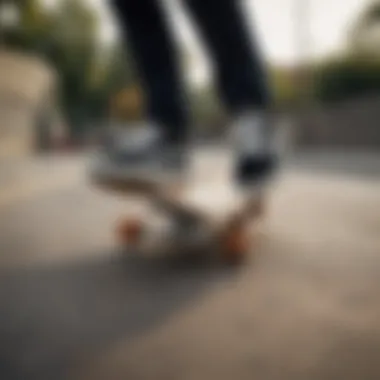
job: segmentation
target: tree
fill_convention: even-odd
[[[109,114],[110,99],[124,88],[136,88],[134,71],[129,59],[128,50],[116,43],[110,46],[100,46],[98,39],[98,20],[94,10],[85,0],[67,0],[58,2],[52,9],[45,8],[41,0],[7,0],[9,5],[15,9],[19,17],[16,27],[7,29],[2,41],[13,48],[39,55],[53,66],[58,74],[59,88],[58,94],[61,107],[70,128],[71,135],[80,136],[84,131],[86,126],[92,126],[96,120],[103,120]]]
[[[92,79],[97,61],[97,20],[94,10],[84,2],[76,0],[68,0],[59,2],[53,10],[47,10],[39,0],[30,0],[18,1],[14,0],[11,4],[18,10],[19,18],[17,26],[8,31],[4,37],[5,43],[13,48],[38,55],[51,64],[59,75],[59,95],[61,104],[73,133],[80,132],[89,114],[89,102],[92,98],[91,93]]]
[[[125,119],[135,118],[141,114],[143,99],[141,92],[136,80],[136,75],[129,56],[129,51],[117,43],[104,47],[101,51],[101,59],[96,61],[96,63],[93,67],[91,82],[91,94],[89,94],[91,98],[92,116],[98,119],[102,119],[110,117]],[[125,102],[129,99],[131,101]]]
[[[66,115],[73,129],[74,134],[80,134],[87,121],[89,112],[89,104],[88,102],[91,98],[91,81],[92,75],[97,59],[97,19],[93,10],[87,6],[84,2],[73,0],[66,0],[59,5],[52,17],[52,21],[54,26],[51,32],[51,43],[48,49],[48,57],[51,62],[58,70],[60,75],[61,93],[61,99]]]
[[[351,32],[349,35],[351,51],[354,55],[359,55],[363,57],[379,57],[380,55],[379,51],[380,41],[380,0],[376,0],[371,2],[369,6],[365,8],[363,12],[355,23]]]
[[[51,35],[50,33],[53,23],[49,13],[43,6],[40,0],[25,0],[21,1],[9,0],[3,3],[3,10],[5,13],[9,12],[17,15],[17,19],[14,25],[3,30],[3,41],[6,45],[26,52],[37,53],[42,55],[46,54],[46,49],[51,42]]]
[[[376,60],[364,60],[360,58],[352,57],[344,57],[340,59],[329,61],[318,67],[315,77],[315,93],[317,98],[323,101],[337,101],[349,98],[375,94],[380,94],[380,62]]]
[[[376,0],[371,2],[358,17],[348,35],[349,45],[347,50],[341,56],[326,60],[316,68],[314,85],[316,97],[323,101],[337,101],[354,97],[371,95],[380,93],[380,0]]]

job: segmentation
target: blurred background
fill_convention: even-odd
[[[380,0],[242,0],[250,26],[254,24],[270,71],[276,112],[292,121],[287,133],[292,153],[285,159],[283,174],[269,204],[262,241],[243,268],[228,271],[208,264],[140,263],[120,253],[111,228],[124,209],[128,213],[136,204],[95,191],[87,183],[84,170],[86,153],[97,141],[100,132],[114,121],[137,121],[143,117],[144,99],[127,45],[119,37],[119,30],[107,0],[0,0],[0,378],[5,380],[54,379],[239,379],[378,380],[380,376],[380,33]],[[209,179],[225,157],[222,132],[228,127],[226,114],[216,96],[207,55],[178,0],[165,0],[179,43],[199,151],[198,160]]]
[[[15,125],[27,123],[28,134],[34,134],[34,149],[48,149],[48,130],[65,136],[68,145],[82,145],[88,143],[99,127],[106,124],[109,119],[134,120],[142,116],[143,97],[126,44],[120,41],[117,24],[106,1],[7,1],[1,3],[1,80],[2,134],[10,129],[17,134]],[[302,114],[303,124],[297,128],[298,143],[304,145],[377,146],[379,142],[377,123],[377,101],[380,83],[378,50],[379,38],[378,24],[379,6],[377,1],[351,0],[342,5],[340,1],[331,3],[326,1],[288,0],[280,2],[243,1],[249,23],[257,22],[256,27],[262,49],[270,69],[277,108],[295,116]],[[195,124],[199,133],[204,135],[217,134],[225,123],[223,110],[214,94],[211,71],[202,47],[178,2],[167,0],[182,52],[183,71],[188,78],[189,92]]]

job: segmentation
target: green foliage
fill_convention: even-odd
[[[380,60],[366,60],[348,57],[343,59],[328,62],[317,68],[314,75],[315,82],[314,87],[316,98],[322,101],[338,101],[347,98],[371,94],[380,94]]]
[[[108,92],[112,93],[121,89],[127,87],[134,85],[136,81],[136,76],[134,68],[132,64],[132,60],[129,55],[129,51],[120,44],[116,44],[113,46],[111,46],[109,50],[104,53],[106,58],[103,63],[103,80],[102,85]]]
[[[380,56],[378,47],[380,43],[380,0],[374,0],[367,6],[353,24],[353,28],[348,35],[349,42],[347,51],[338,58],[327,60],[314,69],[314,87],[315,97],[323,102],[327,102],[343,100],[349,98],[380,93]]]
[[[380,1],[377,0],[372,3],[366,12],[364,20],[367,24],[378,23],[380,22]]]
[[[275,105],[277,107],[281,108],[286,107],[290,107],[296,103],[298,94],[297,88],[297,84],[295,81],[296,76],[295,74],[295,70],[290,68],[284,67],[273,67],[270,71],[271,84]]]
[[[96,38],[97,26],[97,20],[93,10],[82,2],[71,0],[66,0],[59,5],[54,14],[51,15],[54,27],[51,31],[51,36],[52,42],[47,53],[50,61],[58,70],[60,76],[61,94],[62,105],[65,110],[66,116],[74,130],[73,132],[79,132],[88,119],[89,109],[92,89],[91,88],[91,74],[96,63],[96,56],[97,42]]]
[[[98,19],[94,10],[85,0],[67,0],[58,2],[54,8],[47,10],[39,0],[12,1],[19,13],[19,21],[17,26],[5,31],[3,38],[5,43],[13,48],[39,55],[45,60],[51,63],[58,75],[59,85],[59,95],[61,106],[71,129],[71,133],[75,135],[81,134],[85,125],[91,125],[93,120],[105,117],[108,110],[108,98],[120,87],[131,82],[133,78],[126,53],[118,46],[114,46],[109,49],[100,46],[98,39]]]
[[[39,52],[50,43],[50,29],[52,26],[52,21],[49,15],[38,0],[18,1],[8,1],[6,4],[14,9],[18,16],[18,22],[10,28],[5,28],[3,31],[3,39],[6,44],[24,51],[31,52]]]
[[[373,0],[360,16],[354,26],[354,31],[355,33],[359,33],[374,24],[378,24],[380,21],[380,1],[378,0]]]
[[[198,89],[189,94],[190,104],[191,111],[193,115],[194,123],[197,125],[212,125],[220,123],[223,116],[223,107],[221,103],[218,98],[214,88],[208,87]]]
[[[379,57],[380,33],[380,0],[374,0],[366,7],[353,24],[352,29],[348,35],[349,53],[353,55],[370,58],[373,57]]]

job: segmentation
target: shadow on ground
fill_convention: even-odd
[[[134,339],[163,322],[170,316],[194,302],[217,283],[231,277],[236,271],[211,264],[207,265],[201,259],[167,259],[160,262],[138,259],[115,252],[111,257],[78,263],[68,264],[64,266],[13,269],[2,273],[0,284],[0,378],[8,380],[51,379],[64,378],[67,370],[76,362],[101,349],[120,340]]]

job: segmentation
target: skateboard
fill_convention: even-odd
[[[258,226],[264,214],[265,199],[267,192],[263,189],[247,192],[235,186],[232,180],[227,178],[217,179],[205,178],[190,178],[185,181],[163,185],[158,184],[148,180],[104,180],[97,178],[95,185],[109,192],[116,192],[128,198],[135,197],[133,202],[144,202],[148,207],[148,212],[138,216],[134,214],[124,216],[117,222],[116,235],[119,242],[130,251],[137,252],[141,255],[178,255],[185,252],[190,254],[202,252],[207,252],[220,258],[227,263],[239,263],[247,256],[258,237]]]

